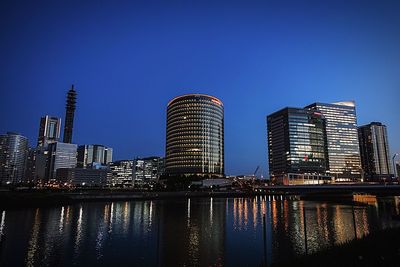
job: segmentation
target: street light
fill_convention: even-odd
[[[397,153],[395,153],[392,158],[393,168],[394,168],[393,171],[395,180],[397,177],[397,173],[395,161],[396,156],[400,155]]]

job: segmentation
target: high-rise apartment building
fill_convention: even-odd
[[[73,127],[74,119],[74,115],[76,107],[76,97],[77,93],[74,89],[74,85],[72,85],[70,90],[69,90],[67,94],[66,107],[65,120],[64,131],[63,142],[66,143],[72,143]]]
[[[78,159],[77,157],[78,162],[77,166],[80,168],[86,168],[91,166],[95,163],[101,164],[102,165],[106,165],[111,162],[112,162],[112,159],[113,149],[105,146],[103,145],[99,145],[95,144],[93,145],[82,145],[78,147]]]
[[[28,151],[28,140],[26,137],[16,133],[10,132],[5,133],[7,134],[1,134],[0,137],[0,184],[5,184],[18,183],[25,182],[25,173],[27,161]]]
[[[330,104],[322,103],[315,103],[308,106],[306,108],[322,114],[326,121],[326,132],[328,148],[329,172],[337,182],[353,182],[361,180],[361,167],[359,146],[356,113],[355,108],[355,104],[352,100],[347,102],[339,102]]]
[[[62,168],[75,168],[77,163],[77,144],[73,144],[58,142],[56,142],[48,145],[48,161],[46,169],[46,180],[48,181],[57,180],[56,173],[57,169]]]
[[[48,144],[53,143],[57,141],[59,141],[61,128],[61,119],[56,117],[46,115],[40,119],[40,123],[37,147],[42,146],[46,147]]]
[[[321,113],[312,110],[297,108],[285,108],[272,114],[267,117],[268,148],[270,177],[276,182],[282,184],[318,184],[331,182],[331,177],[325,173],[329,168],[325,124],[325,120]]]
[[[167,111],[166,150],[166,166],[165,170],[167,175],[172,176],[187,176],[194,175],[206,177],[224,177],[224,110],[223,103],[216,97],[200,94],[189,94],[174,98],[168,104]]]
[[[369,180],[376,181],[383,179],[389,179],[392,175],[394,173],[391,161],[386,126],[379,122],[373,122],[367,125],[361,126],[358,129],[360,151],[361,155],[361,159],[362,167],[364,171],[364,177]]]

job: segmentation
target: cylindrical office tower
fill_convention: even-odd
[[[198,175],[208,177],[224,177],[224,112],[223,103],[216,97],[200,94],[189,94],[174,98],[168,103],[167,112],[166,153],[165,171],[167,175]]]

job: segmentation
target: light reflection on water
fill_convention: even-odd
[[[304,227],[307,227],[308,249],[311,253],[334,244],[341,243],[354,238],[353,209],[348,205],[319,202],[306,202],[280,196],[259,196],[252,198],[197,198],[150,201],[139,201],[88,203],[51,208],[46,208],[0,211],[0,266],[45,266],[62,265],[66,266],[81,265],[151,266],[164,265],[184,266],[199,265],[217,266],[228,265],[259,265],[263,259],[263,215],[266,215],[267,245],[267,257],[269,262],[288,258],[303,254],[305,250],[304,239]],[[354,212],[357,235],[359,237],[380,229],[398,225],[391,220],[391,214],[399,214],[399,197],[380,199],[368,206],[356,206]],[[306,225],[303,216],[304,209],[306,213]]]

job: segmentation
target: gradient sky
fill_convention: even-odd
[[[78,96],[73,139],[78,144],[103,144],[114,148],[114,159],[124,159],[138,156],[165,155],[166,104],[171,98],[184,93],[205,93],[221,98],[225,107],[225,161],[227,174],[251,174],[259,164],[263,173],[267,172],[266,115],[287,106],[301,107],[314,102],[356,101],[359,125],[379,120],[388,126],[391,153],[400,152],[400,1],[300,1],[163,1],[1,1],[0,6],[0,115],[0,132],[15,131],[28,137],[31,145],[36,145],[40,117],[47,114],[64,117],[65,95],[71,84],[75,84]]]

